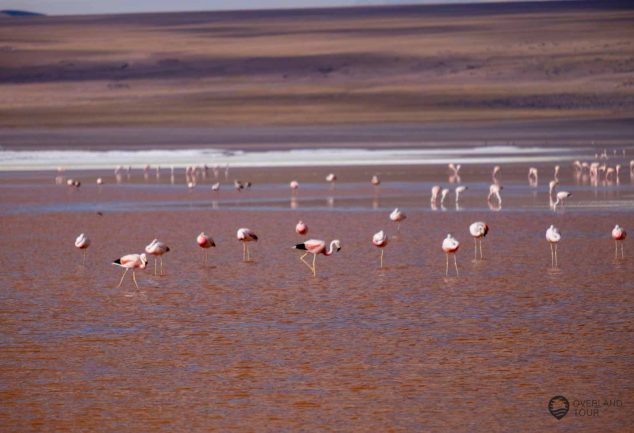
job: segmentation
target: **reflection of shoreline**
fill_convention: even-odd
[[[62,164],[68,169],[108,169],[120,165],[136,167],[167,165],[179,167],[194,166],[205,164],[212,166],[229,164],[235,168],[333,166],[430,165],[458,162],[462,164],[527,163],[570,161],[577,159],[590,159],[594,151],[590,148],[566,148],[493,146],[454,149],[341,149],[337,150],[327,149],[280,150],[268,151],[227,151],[220,149],[210,149],[115,151],[0,151],[0,170],[12,171],[29,170],[49,170],[54,169]]]

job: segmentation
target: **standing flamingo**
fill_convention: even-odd
[[[127,272],[131,269],[133,270],[132,277],[135,285],[138,290],[139,288],[135,276],[135,268],[145,269],[147,265],[148,261],[146,254],[129,254],[113,261],[113,264],[126,269],[122,276],[117,288],[121,287],[124,278]]]
[[[334,189],[337,180],[337,176],[333,173],[331,173],[326,176],[326,181],[331,183],[331,189]]]
[[[490,185],[489,194],[486,200],[490,201],[492,197],[496,197],[499,205],[503,204],[502,203],[500,192],[503,188],[501,185],[497,184],[492,184]]]
[[[381,182],[378,176],[377,175],[373,175],[371,179],[371,184],[376,187],[378,187],[379,186]]]
[[[465,192],[468,188],[469,187],[463,185],[461,186],[457,186],[459,187],[455,188],[456,204],[460,203],[459,202],[460,196],[461,193]]]
[[[379,248],[380,248],[381,253],[380,258],[380,268],[383,268],[383,264],[384,248],[388,243],[388,239],[385,233],[382,230],[374,234],[372,241],[373,245]]]
[[[441,191],[441,187],[438,185],[436,185],[431,188],[431,196],[430,201],[434,204],[435,204]]]
[[[160,276],[164,275],[163,266],[162,255],[163,255],[171,250],[166,244],[162,242],[155,238],[150,244],[145,247],[145,253],[154,256],[155,260],[155,267],[154,274],[156,277],[157,269],[157,260],[160,259]]]
[[[316,257],[318,254],[322,254],[326,256],[332,255],[336,247],[336,251],[340,251],[341,247],[341,244],[339,240],[335,240],[331,241],[330,245],[330,249],[326,252],[326,241],[312,239],[305,242],[298,244],[293,247],[296,249],[308,251],[300,257],[300,260],[312,270],[314,276],[316,276]],[[309,254],[314,254],[312,266],[304,260],[304,257]]]
[[[299,189],[299,185],[298,181],[294,180],[292,180],[289,184],[289,186],[291,190],[293,195],[295,195],[297,192],[298,187]]]
[[[619,242],[621,245],[621,258],[624,258],[624,250],[623,241],[625,240],[626,236],[627,235],[625,230],[617,224],[612,231],[612,237],[615,241],[615,258],[618,258],[618,248]]]
[[[552,225],[546,230],[546,238],[549,243],[551,248],[551,264],[553,268],[558,266],[557,248],[557,244],[561,239],[561,235],[558,229]]]
[[[400,231],[400,225],[401,221],[405,220],[407,217],[404,212],[403,212],[397,208],[392,211],[392,212],[389,217],[391,221],[393,221],[397,223],[397,231]]]
[[[572,193],[565,191],[559,191],[561,192],[557,192],[556,196],[557,200],[554,202],[553,206],[553,210],[557,210],[556,209],[560,202],[564,205],[564,200],[573,195],[572,194]]]
[[[296,225],[295,230],[297,234],[304,235],[306,234],[308,230],[308,226],[302,221],[300,220]]]
[[[454,263],[456,271],[456,276],[459,276],[458,271],[457,262],[455,254],[458,251],[460,244],[451,234],[448,234],[446,238],[443,241],[442,245],[442,249],[446,255],[446,275],[448,275],[449,263],[449,255],[452,254],[454,258]]]
[[[257,242],[258,238],[256,234],[247,228],[240,228],[237,232],[237,240],[243,243],[243,261],[248,262],[251,260],[250,257],[247,243],[253,241]]]
[[[444,209],[444,201],[450,191],[448,188],[444,188],[441,192],[440,203],[442,209]]]
[[[83,250],[83,255],[82,266],[83,264],[84,266],[86,257],[87,249],[90,245],[91,242],[89,238],[83,233],[81,233],[76,239],[75,243],[75,247],[76,247],[81,250]]]
[[[489,228],[487,224],[483,222],[479,221],[470,225],[469,230],[471,235],[474,239],[475,248],[474,255],[474,261],[477,261],[478,242],[479,240],[480,252],[480,259],[483,260],[482,247],[482,239],[488,234]]]
[[[212,238],[208,236],[203,232],[201,232],[197,237],[196,241],[199,246],[200,247],[204,249],[204,263],[207,264],[208,258],[208,249],[216,246],[216,245]]]

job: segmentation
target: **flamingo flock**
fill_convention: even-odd
[[[138,288],[135,273],[135,269],[146,269],[150,256],[154,256],[154,275],[165,276],[163,261],[163,257],[171,248],[157,238],[144,248],[143,254],[126,254],[112,263],[125,269],[118,286],[120,287],[128,271],[132,268],[132,277],[134,284]],[[310,239],[297,244],[293,248],[306,252],[299,259],[316,276],[316,255],[330,256],[341,250],[341,241],[337,239],[328,242],[317,239]],[[591,163],[575,161],[573,167],[576,175],[618,182],[621,169],[620,163],[613,167],[595,162]],[[548,185],[549,207],[555,211],[564,206],[573,193],[558,190],[561,169],[557,164],[552,172],[553,176]],[[489,227],[484,221],[476,221],[468,227],[469,233],[474,240],[474,262],[484,260],[482,242],[489,232]],[[495,166],[491,173],[492,181],[487,198],[489,204],[501,209],[503,187],[500,181],[502,170],[500,166]],[[450,233],[442,241],[441,249],[446,256],[446,270],[445,275],[449,275],[450,261],[452,255],[456,277],[459,273],[456,255],[461,243]],[[560,230],[551,224],[546,231],[545,237],[551,249],[551,266],[556,269],[559,265],[558,254],[558,245],[562,238]],[[236,238],[243,246],[243,262],[253,262],[248,244],[258,241],[258,236],[249,228],[239,228],[236,233]],[[434,210],[439,204],[443,210],[447,199],[452,192],[449,188],[443,188],[439,185],[434,185],[431,189],[430,201]],[[200,181],[208,176],[209,168],[205,165],[202,169],[194,166],[186,167],[186,179],[190,188],[194,188]],[[624,242],[627,232],[617,224],[610,233],[615,243],[615,258],[624,258]],[[383,229],[372,235],[372,245],[380,250],[379,267],[383,269],[385,249],[389,242],[389,238]],[[216,247],[214,240],[202,231],[196,238],[196,244],[204,251],[203,263],[207,265],[209,249]],[[81,233],[75,240],[75,247],[82,252],[82,265],[85,265],[87,253],[91,241],[85,233]],[[389,215],[389,219],[396,224],[396,231],[401,232],[401,225],[408,216],[399,208],[395,208]],[[537,167],[530,167],[528,173],[529,186],[536,188],[540,180]],[[450,183],[460,182],[460,164],[449,164]],[[461,196],[469,187],[461,184],[453,188],[453,193],[455,197],[456,209],[460,209],[459,204]],[[308,232],[308,225],[300,219],[295,226],[295,233],[304,237]],[[237,191],[249,188],[253,183],[234,180],[234,186]],[[372,175],[370,182],[376,193],[381,181],[378,175]],[[126,170],[120,166],[114,170],[118,180],[125,173],[130,176],[130,167]],[[334,190],[337,179],[336,173],[331,173],[325,178]],[[292,180],[289,184],[292,195],[296,195],[300,185],[297,180]],[[68,179],[66,184],[78,189],[82,183],[75,179]],[[212,191],[220,191],[220,181],[212,183]],[[212,170],[216,180],[220,175],[216,165]],[[634,160],[630,164],[630,173],[634,178]],[[304,260],[309,253],[313,255],[312,263]],[[97,184],[102,186],[105,182],[103,178],[97,178]],[[148,164],[144,170],[144,175],[148,175],[151,168]],[[160,167],[156,166],[156,177],[160,177]],[[225,180],[228,176],[228,166],[225,170]],[[173,166],[171,172],[173,178],[174,172]]]

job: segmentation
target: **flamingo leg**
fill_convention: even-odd
[[[397,222],[397,232],[400,232],[400,222]]]
[[[206,249],[204,252],[205,253],[204,258],[204,260],[205,266],[208,262],[208,253]]]
[[[158,275],[157,274],[157,261],[158,261],[156,256],[153,258],[155,258],[154,263],[155,264],[154,269],[154,276]]]
[[[384,251],[382,248],[381,250],[380,263],[380,267],[383,268],[383,259]]]
[[[118,285],[117,288],[120,288],[124,278],[129,269],[130,268],[126,268]]]
[[[558,267],[558,263],[557,248],[557,244],[555,244],[554,249],[555,265],[555,267]]]
[[[446,253],[446,276],[448,276],[449,262],[449,255],[450,254]]]
[[[624,256],[624,246],[622,242],[621,244],[621,257],[623,260]]]
[[[164,274],[163,268],[163,264],[162,255],[160,258],[160,275],[163,276]]]
[[[247,244],[245,244],[246,246],[247,261],[250,261],[251,260],[250,255],[249,249]]]
[[[139,287],[136,280],[135,276],[135,272],[133,269],[132,278],[133,276],[133,281],[137,289],[139,289]]]
[[[85,263],[87,251],[88,250],[84,249],[83,254],[82,266],[83,265],[85,265]]]
[[[457,264],[457,259],[454,253],[453,257],[454,255],[454,263],[456,272],[456,276],[460,275],[459,274]]]
[[[309,267],[309,269],[313,270],[312,266],[303,259],[310,253],[308,252],[305,253],[305,254],[300,257],[300,261],[302,261],[305,265]]]
[[[243,240],[243,262],[246,261],[246,244]]]
[[[480,250],[480,259],[483,260],[482,245],[482,239],[479,240]]]
[[[318,255],[314,254],[312,267],[313,273],[314,278],[316,275],[316,256]]]
[[[477,261],[477,240],[478,239],[474,238],[474,249],[475,247],[474,254],[474,261]]]

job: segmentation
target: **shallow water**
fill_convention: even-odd
[[[490,166],[465,166],[462,180],[469,187],[457,212],[451,195],[444,211],[430,209],[428,190],[438,179],[449,185],[444,167],[380,168],[384,182],[377,192],[366,181],[376,168],[345,169],[333,191],[322,180],[327,170],[236,170],[230,175],[255,181],[251,191],[234,192],[228,183],[214,196],[206,184],[188,192],[181,175],[173,186],[167,176],[145,182],[141,173],[117,186],[110,173],[66,173],[85,180],[79,192],[53,183],[54,173],[2,174],[0,186],[1,249],[0,302],[0,431],[35,431],[487,431],[627,431],[634,422],[633,327],[634,249],[625,241],[625,259],[615,259],[610,232],[616,222],[634,231],[634,189],[627,172],[618,183],[594,186],[574,179],[568,166],[562,168],[561,188],[574,193],[564,210],[549,210],[545,179],[535,191],[526,184],[526,166],[503,167],[503,208],[494,212],[486,205]],[[109,263],[124,253],[138,252],[156,236],[173,249],[164,259],[167,276],[153,277],[151,268],[136,273],[141,289],[136,290],[128,276],[120,290],[115,287],[122,272]],[[317,278],[313,278],[292,246],[303,239],[293,232],[298,218],[309,224],[309,238],[341,239],[343,248],[337,255],[317,258]],[[460,276],[445,277],[445,257],[439,246],[449,231],[463,243],[457,255]],[[483,244],[485,261],[475,262],[467,225],[484,219],[492,229]],[[574,402],[588,399],[621,400],[623,407],[601,407],[599,417],[575,416]],[[254,263],[241,263],[241,247],[234,237],[238,227],[251,227],[261,239],[251,246]],[[560,226],[559,269],[552,269],[544,232],[551,223]],[[204,229],[218,243],[205,267],[194,237]],[[548,401],[555,395],[566,395],[572,407],[560,422],[547,412]],[[372,234],[383,228],[390,234],[384,269],[378,269],[379,252],[371,244]],[[85,267],[72,242],[82,230],[92,238]],[[386,216],[397,205],[408,213],[399,233]],[[293,207],[287,184],[294,177],[302,183]],[[92,185],[95,176],[110,176],[102,188]],[[539,166],[546,180],[552,168]]]

